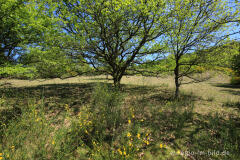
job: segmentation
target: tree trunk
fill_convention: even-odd
[[[176,66],[174,70],[175,78],[175,88],[176,86],[175,91],[175,99],[179,98],[179,89],[180,85],[179,78],[179,69],[178,60],[176,60]]]
[[[122,77],[119,77],[119,75],[115,75],[113,78],[114,83],[114,87],[118,89],[120,88],[120,82]]]

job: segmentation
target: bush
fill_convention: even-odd
[[[240,77],[234,76],[231,78],[231,84],[236,85],[240,85]]]
[[[231,67],[232,69],[235,73],[235,75],[240,76],[240,54],[236,55],[235,55],[232,60],[232,66]]]
[[[32,79],[36,77],[36,69],[33,67],[24,67],[23,65],[17,64],[19,65],[7,65],[0,67],[0,77],[3,78],[9,78],[26,79]]]

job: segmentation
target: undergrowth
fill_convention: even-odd
[[[60,160],[73,159],[116,160],[157,159],[238,159],[240,146],[240,130],[239,117],[231,117],[228,119],[221,118],[218,114],[214,115],[200,115],[193,112],[194,108],[194,97],[185,93],[176,101],[171,97],[163,99],[160,94],[158,97],[162,101],[159,105],[148,103],[146,96],[140,95],[134,98],[128,99],[131,95],[127,92],[117,90],[106,84],[98,84],[94,86],[89,103],[83,103],[77,111],[72,104],[66,103],[60,107],[55,102],[56,109],[52,104],[50,109],[46,107],[46,101],[44,95],[39,99],[29,98],[26,103],[17,103],[13,105],[4,96],[0,100],[0,134],[0,159],[13,160],[44,159],[56,159]]]

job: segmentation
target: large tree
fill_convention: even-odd
[[[35,4],[30,1],[22,0],[0,0],[0,55],[0,63],[2,64],[6,62],[12,61],[14,56],[15,56],[22,46],[25,45],[36,42],[37,38],[41,35],[41,31],[39,22],[36,18],[36,16],[38,13],[36,7],[35,9]]]
[[[57,27],[57,20],[53,16],[54,5],[52,5],[51,0],[47,1],[27,0],[0,0],[0,55],[0,74],[8,76],[9,75],[5,73],[10,73],[11,67],[15,70],[15,63],[22,63],[22,56],[26,57],[29,52],[30,48],[44,46],[50,44],[45,42],[54,41],[52,40],[60,37],[54,37],[59,31]],[[18,65],[19,70],[25,70],[27,64],[25,60],[23,69],[21,65]],[[40,54],[40,52],[36,52],[36,54]],[[56,43],[50,42],[54,45]],[[38,56],[41,57],[41,55]]]
[[[61,26],[73,39],[68,46],[74,52],[73,56],[83,56],[86,60],[86,62],[92,65],[98,72],[110,74],[113,77],[114,85],[119,88],[121,78],[125,75],[128,68],[136,63],[142,63],[147,56],[150,55],[155,58],[154,54],[161,52],[162,48],[159,44],[162,38],[160,38],[169,28],[167,24],[168,23],[169,13],[166,7],[166,1],[158,0],[139,1],[131,0],[71,0],[73,1],[65,0],[59,3],[59,7],[57,11],[57,15],[62,21]],[[154,42],[155,39],[158,42]]]
[[[2,64],[10,60],[11,59],[11,55],[13,51],[18,45],[21,41],[21,39],[16,35],[18,35],[18,31],[17,28],[18,24],[17,15],[15,14],[14,13],[18,11],[22,6],[23,5],[23,1],[17,1],[13,2],[8,0],[1,0],[0,3],[0,48],[0,64]]]
[[[167,44],[169,53],[174,55],[173,58],[175,62],[174,74],[175,76],[175,87],[176,85],[175,96],[178,97],[179,95],[179,88],[182,84],[196,82],[200,82],[206,79],[206,77],[200,78],[194,77],[194,70],[191,68],[205,62],[205,55],[210,51],[206,49],[217,44],[224,36],[226,29],[228,27],[229,22],[236,22],[236,18],[237,14],[236,10],[230,8],[225,1],[205,0],[175,0],[168,3],[170,10],[172,10],[172,16],[169,21],[169,25],[172,25],[172,30],[166,34],[165,40]],[[183,77],[187,77],[192,80],[187,82],[183,82]],[[192,53],[194,53],[191,57],[186,59],[185,56]]]

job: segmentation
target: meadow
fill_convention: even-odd
[[[240,86],[229,84],[230,77],[221,74],[215,74],[213,78],[205,82],[186,85],[182,86],[179,99],[174,99],[173,76],[158,77],[129,76],[122,79],[122,90],[115,90],[112,86],[112,81],[106,79],[106,76],[82,76],[65,79],[48,79],[28,80],[4,79],[0,81],[2,85],[0,89],[1,96],[0,101],[0,157],[7,160],[46,159],[68,159],[117,160],[124,159],[129,160],[133,159],[160,160],[186,159],[193,160],[222,159],[240,160]]]

